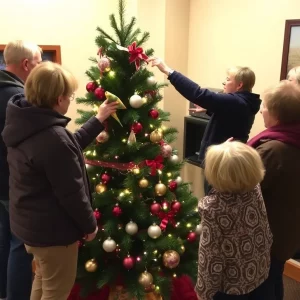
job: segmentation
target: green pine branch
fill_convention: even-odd
[[[150,33],[148,32],[144,32],[141,39],[139,40],[137,40],[137,46],[140,46],[149,40],[150,36]]]
[[[119,40],[119,43],[122,44],[123,37],[122,34],[121,30],[122,30],[122,26],[119,30],[115,17],[115,15],[113,14],[108,18],[110,18],[111,26],[114,30]]]
[[[124,44],[126,44],[121,46],[129,45],[130,43],[129,37],[131,32],[132,32],[134,25],[135,27],[136,22],[136,18],[134,17],[132,17],[130,23],[124,27],[125,34],[124,35],[124,39],[125,37]]]
[[[97,27],[96,30],[107,39],[113,42],[113,43],[117,43],[112,37],[101,28],[99,27]]]

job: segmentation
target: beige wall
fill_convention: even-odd
[[[257,79],[254,92],[261,93],[269,86],[279,82],[285,22],[286,19],[299,19],[300,4],[300,0],[248,0],[244,1],[236,0],[229,0],[225,1],[215,0],[191,0],[190,11],[189,61],[188,66],[188,75],[203,85],[215,87],[220,87],[225,75],[226,68],[232,65],[246,65],[250,67],[255,71]],[[258,114],[251,135],[255,134],[263,129],[262,117]]]
[[[97,54],[97,49],[94,42],[97,33],[95,27],[100,26],[111,32],[108,18],[110,13],[117,12],[118,0],[91,0],[87,1],[77,0],[53,0],[49,1],[43,0],[11,0],[7,1],[1,0],[1,16],[0,20],[1,36],[0,44],[4,44],[13,39],[18,39],[29,40],[38,44],[61,45],[62,63],[65,67],[72,71],[79,80],[80,86],[76,96],[83,96],[85,92],[85,86],[88,80],[84,73],[92,65],[88,58]],[[137,11],[136,0],[128,0],[128,4],[127,11],[129,15],[136,15]],[[71,106],[68,115],[73,119],[77,118],[75,101]],[[73,121],[69,127],[72,131],[75,129]]]

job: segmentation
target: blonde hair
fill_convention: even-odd
[[[57,102],[59,96],[71,96],[75,92],[78,87],[78,83],[76,79],[70,72],[66,70],[58,64],[47,61],[48,62],[43,62],[34,68],[29,75],[26,81],[25,86],[25,95],[28,102],[39,107],[53,108]]]
[[[300,86],[292,83],[287,80],[283,80],[278,84],[276,86],[265,91],[263,99],[265,107],[267,108],[269,113],[273,116],[278,119],[279,123],[284,124],[296,122],[300,122]]]
[[[229,68],[227,71],[227,73],[234,76],[236,82],[239,83],[243,83],[243,85],[241,89],[241,91],[245,91],[252,92],[252,89],[255,84],[255,79],[256,81],[255,74],[250,68],[246,67],[243,67],[237,66],[235,67]]]
[[[253,190],[255,186],[263,180],[265,170],[261,159],[257,151],[249,146],[240,142],[234,141],[232,142],[227,142],[209,147],[206,154],[205,163],[205,176],[209,184],[211,184],[217,191],[229,193],[244,193]]]
[[[294,74],[297,82],[300,86],[300,66],[299,66],[292,68],[288,73],[287,79],[288,78],[289,80],[290,74],[291,76],[293,72]]]
[[[32,43],[26,42],[20,40],[16,40],[16,41],[9,42],[6,46],[3,53],[4,60],[6,65],[17,64],[21,63],[24,59],[28,59],[28,60],[32,61],[34,57],[38,52],[42,53],[42,49],[37,45]]]

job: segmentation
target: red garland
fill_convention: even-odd
[[[165,230],[169,222],[174,228],[176,224],[176,223],[174,219],[175,215],[175,212],[173,211],[169,211],[171,212],[160,212],[159,215],[160,220],[161,218],[160,228],[163,230]]]
[[[159,155],[153,160],[146,160],[146,165],[151,168],[151,173],[149,173],[153,176],[155,176],[157,172],[157,169],[161,170],[164,167],[162,163],[163,163],[163,157],[160,155]]]
[[[138,71],[140,67],[140,60],[147,60],[148,58],[148,56],[147,55],[143,53],[143,48],[140,47],[136,47],[136,42],[133,42],[132,45],[128,46],[128,48],[130,55],[129,61],[130,63],[135,62],[136,68]]]
[[[157,169],[161,169],[160,170],[164,167],[162,163],[163,163],[163,156],[159,155],[154,159],[156,160],[147,160],[144,162],[139,163],[138,165],[133,162],[126,163],[110,162],[106,162],[97,160],[93,160],[85,159],[85,163],[92,166],[98,166],[108,168],[113,168],[121,171],[125,171],[134,169],[136,167],[142,168],[145,164],[145,162],[147,166],[151,168],[151,175],[155,177]]]
[[[113,168],[122,171],[130,170],[136,167],[136,164],[132,162],[126,163],[109,162],[105,162],[96,160],[91,160],[85,159],[85,163],[89,165],[95,166],[99,166],[107,168]]]

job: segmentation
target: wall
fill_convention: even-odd
[[[188,73],[190,77],[203,85],[214,87],[220,87],[225,75],[226,68],[235,65],[246,65],[250,67],[255,71],[257,79],[254,92],[258,93],[262,93],[264,89],[278,82],[280,77],[281,61],[284,33],[285,19],[299,19],[300,1],[296,0],[251,0],[246,1],[232,0],[223,1],[215,0],[191,0],[190,11],[189,59],[188,68]],[[258,133],[264,128],[261,116],[257,115],[251,134],[252,135]]]
[[[84,73],[92,65],[88,58],[96,55],[98,50],[94,42],[95,38],[97,34],[96,27],[99,26],[111,33],[109,21],[109,15],[114,12],[117,12],[118,4],[118,0],[91,0],[87,1],[77,0],[25,0],[13,0],[7,1],[1,0],[1,12],[6,12],[1,14],[0,23],[0,28],[7,28],[7,30],[1,30],[1,44],[5,44],[11,40],[18,39],[29,40],[38,44],[61,45],[62,63],[65,67],[72,71],[79,81],[80,87],[75,96],[83,96],[85,92],[85,86],[88,79]],[[137,14],[136,0],[128,0],[127,12],[130,16]],[[73,119],[77,117],[75,102],[73,102],[67,115]],[[73,121],[69,127],[72,131],[75,128]]]

